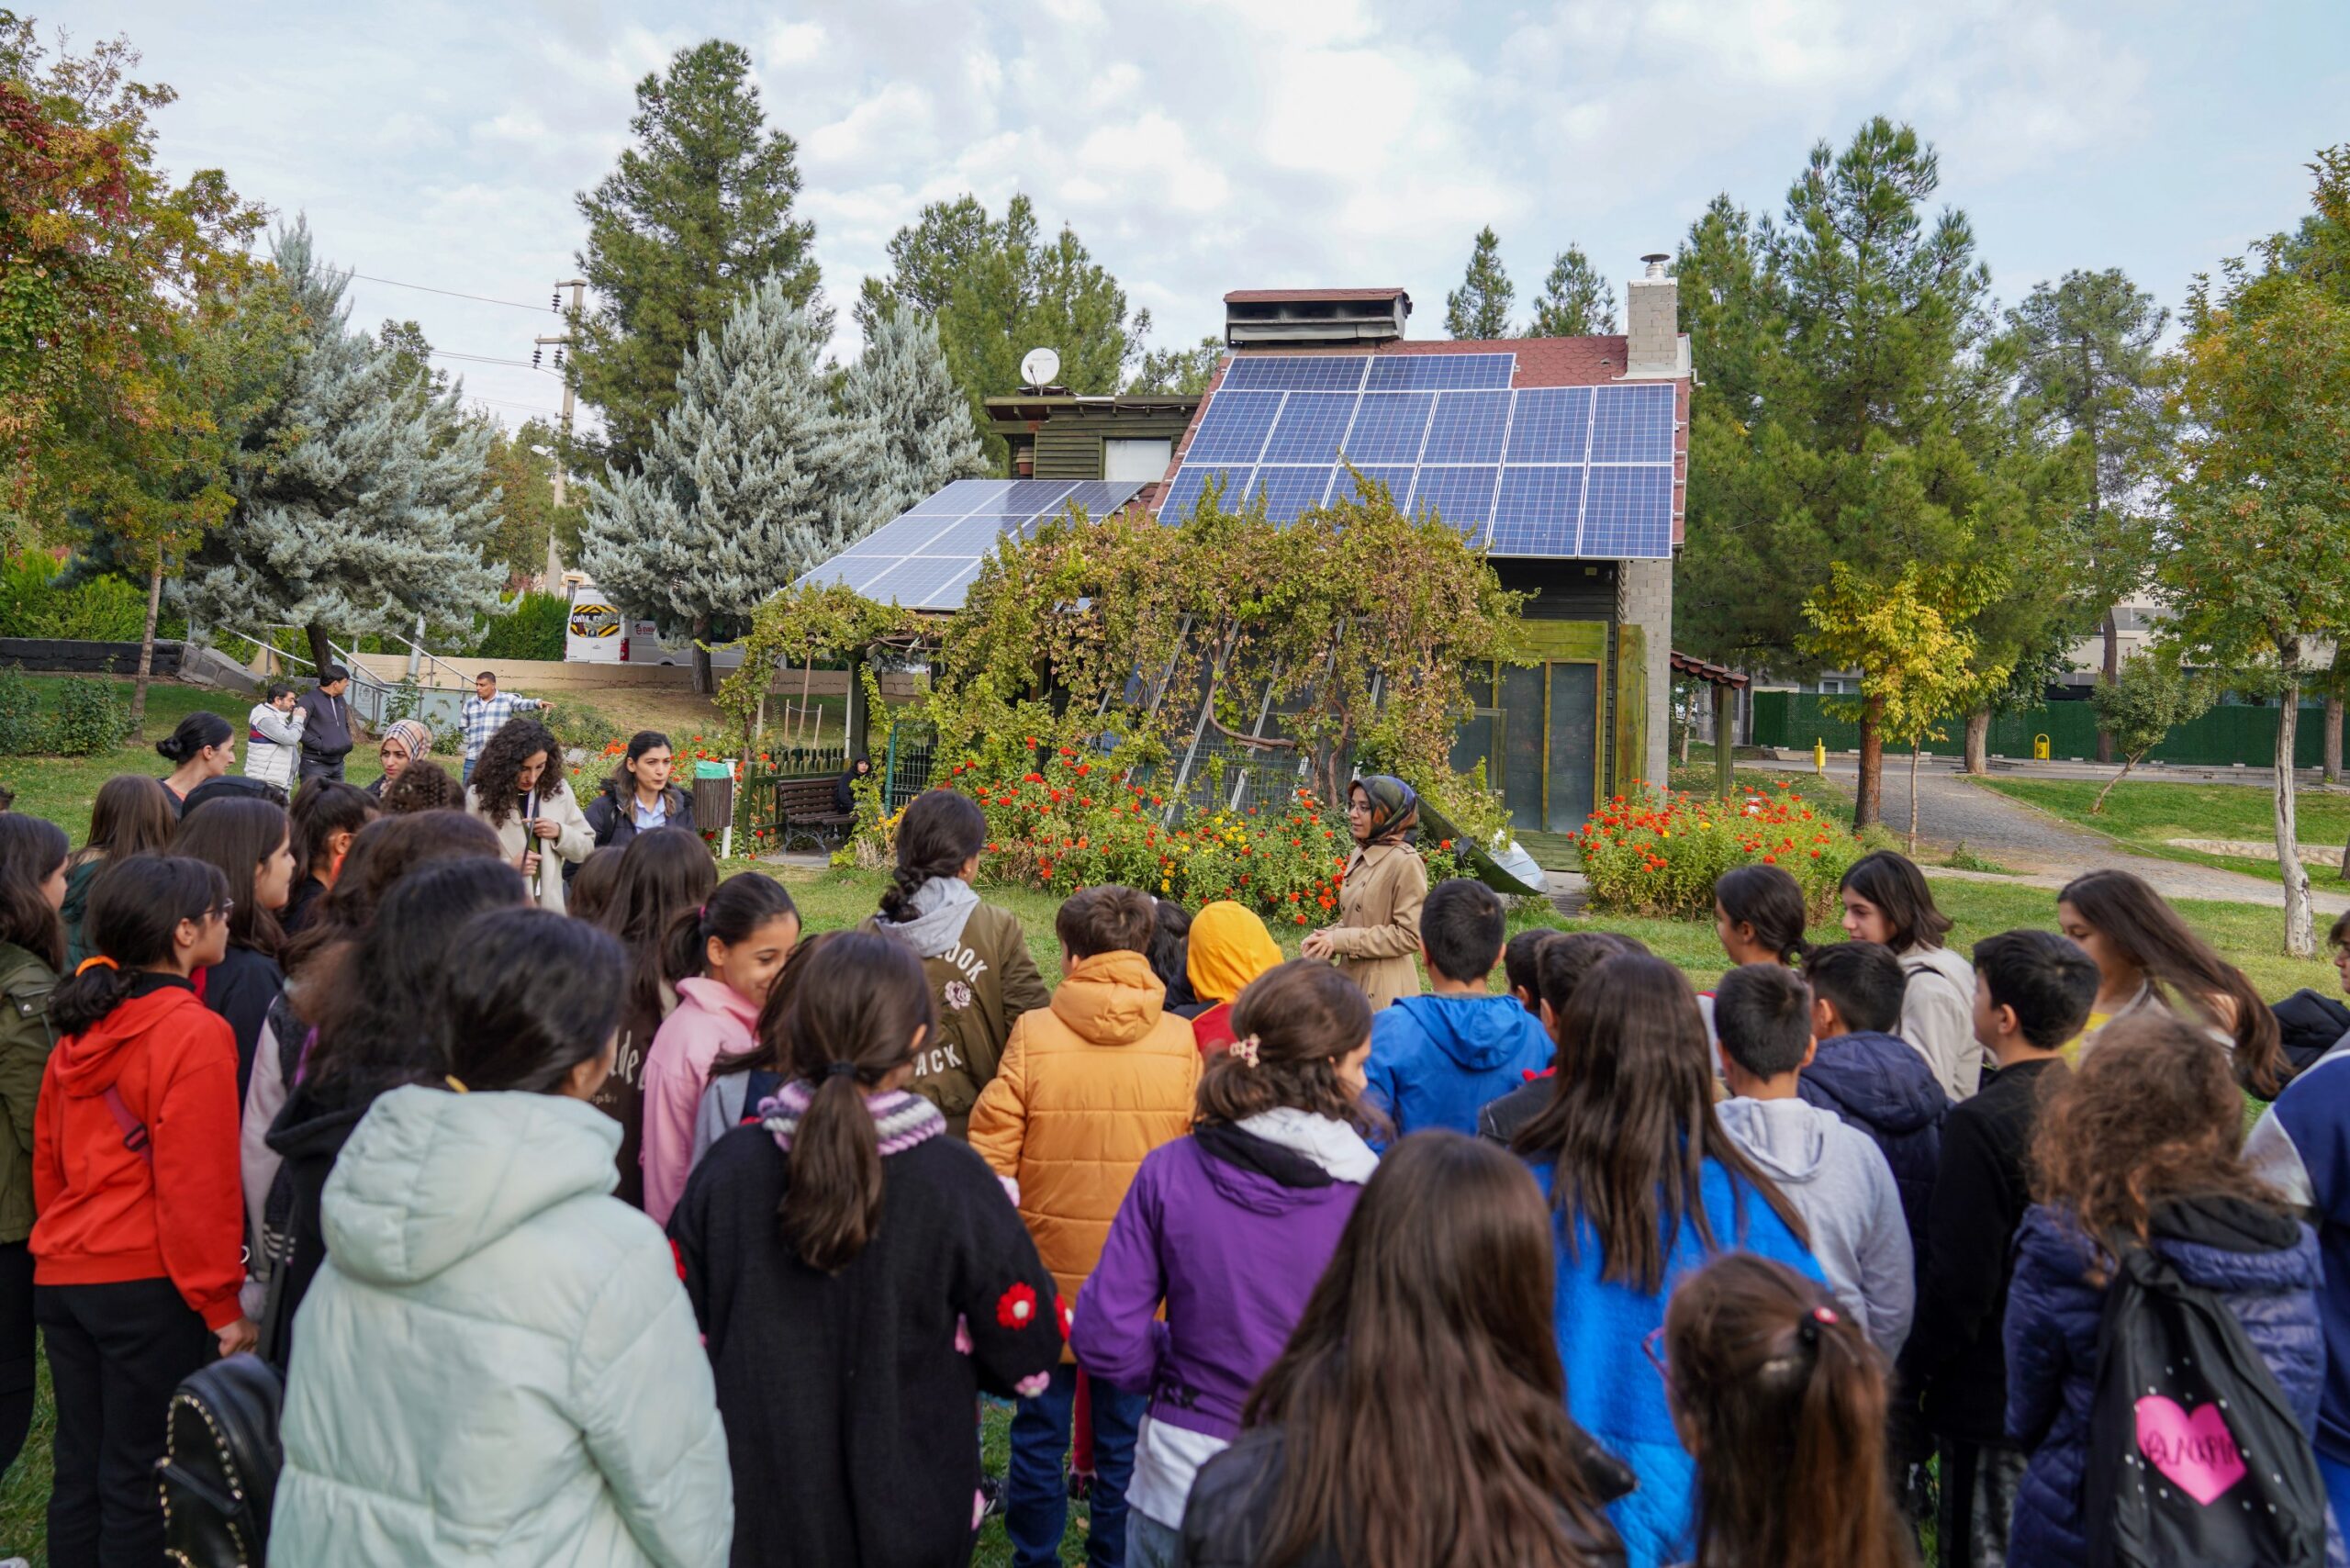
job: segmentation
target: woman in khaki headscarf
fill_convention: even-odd
[[[1330,958],[1365,991],[1374,1013],[1401,996],[1418,994],[1422,985],[1413,960],[1419,948],[1418,916],[1427,890],[1426,868],[1409,842],[1417,823],[1418,800],[1409,786],[1391,776],[1370,776],[1356,780],[1349,790],[1348,828],[1358,844],[1346,867],[1339,898],[1340,925],[1311,932],[1300,945],[1304,957]]]

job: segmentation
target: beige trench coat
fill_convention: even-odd
[[[1357,848],[1348,861],[1339,898],[1340,924],[1329,931],[1338,969],[1364,991],[1374,1013],[1398,998],[1420,993],[1423,985],[1414,961],[1419,948],[1418,920],[1427,884],[1425,867],[1417,852],[1407,846],[1378,845]]]
[[[558,794],[540,796],[540,813],[556,823],[561,831],[555,839],[536,841],[527,833],[519,813],[509,814],[503,823],[492,824],[509,864],[519,862],[527,849],[536,847],[540,852],[539,872],[528,887],[533,903],[558,913],[565,913],[563,862],[583,862],[594,847],[594,834],[568,785]],[[487,823],[487,819],[473,789],[466,787],[465,811]]]

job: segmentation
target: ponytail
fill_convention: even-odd
[[[226,877],[211,864],[188,857],[142,854],[110,861],[96,876],[85,914],[85,929],[98,956],[60,984],[50,997],[50,1021],[59,1036],[77,1036],[98,1023],[124,1001],[140,972],[174,958],[176,928],[182,921],[202,921],[229,897]]]
[[[987,834],[986,816],[975,801],[955,790],[935,789],[924,791],[906,807],[896,835],[897,866],[892,873],[892,885],[883,892],[879,905],[882,917],[892,924],[912,920],[912,899],[922,888],[935,878],[954,877],[984,848]]]
[[[832,1274],[850,1264],[867,1245],[879,1221],[884,1191],[878,1135],[864,1092],[880,1085],[935,1028],[935,1016],[920,960],[898,941],[871,932],[834,934],[809,958],[793,993],[784,1028],[794,1077],[809,1081],[813,1095],[790,1141],[789,1184],[778,1215],[784,1238],[811,1267]]]
[[[775,919],[797,915],[796,905],[782,885],[763,872],[744,871],[724,879],[698,907],[681,910],[673,917],[662,945],[663,976],[671,982],[702,976],[707,967],[708,942],[714,938],[731,946],[750,939],[761,926]]]
[[[1715,884],[1715,901],[1733,926],[1743,923],[1752,929],[1756,942],[1773,952],[1782,964],[1797,964],[1810,948],[1804,936],[1808,913],[1801,884],[1780,866],[1759,864],[1740,866],[1723,874]]]

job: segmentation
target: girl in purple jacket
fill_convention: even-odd
[[[1251,981],[1233,1006],[1234,1047],[1213,1059],[1199,1088],[1193,1134],[1148,1154],[1118,1211],[1098,1265],[1079,1294],[1069,1338],[1080,1368],[1116,1387],[1150,1395],[1128,1490],[1127,1562],[1134,1568],[1164,1568],[1174,1563],[1185,1503],[1199,1467],[1237,1438],[1247,1392],[1283,1350],[1377,1160],[1363,1135],[1379,1125],[1359,1101],[1372,1016],[1361,990],[1326,963],[1294,959]]]

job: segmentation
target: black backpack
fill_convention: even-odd
[[[2221,1296],[2183,1281],[2167,1260],[2130,1238],[2113,1238],[2107,1247],[2119,1260],[2102,1312],[2084,1475],[2083,1518],[2088,1528],[2090,1568],[2322,1568],[2325,1559],[2327,1501],[2311,1444],[2265,1361]]]
[[[272,1507],[283,1455],[278,1425],[285,1385],[282,1373],[258,1356],[244,1352],[212,1363],[182,1381],[169,1406],[165,1450],[155,1468],[166,1522],[166,1561],[179,1568],[263,1568]]]

